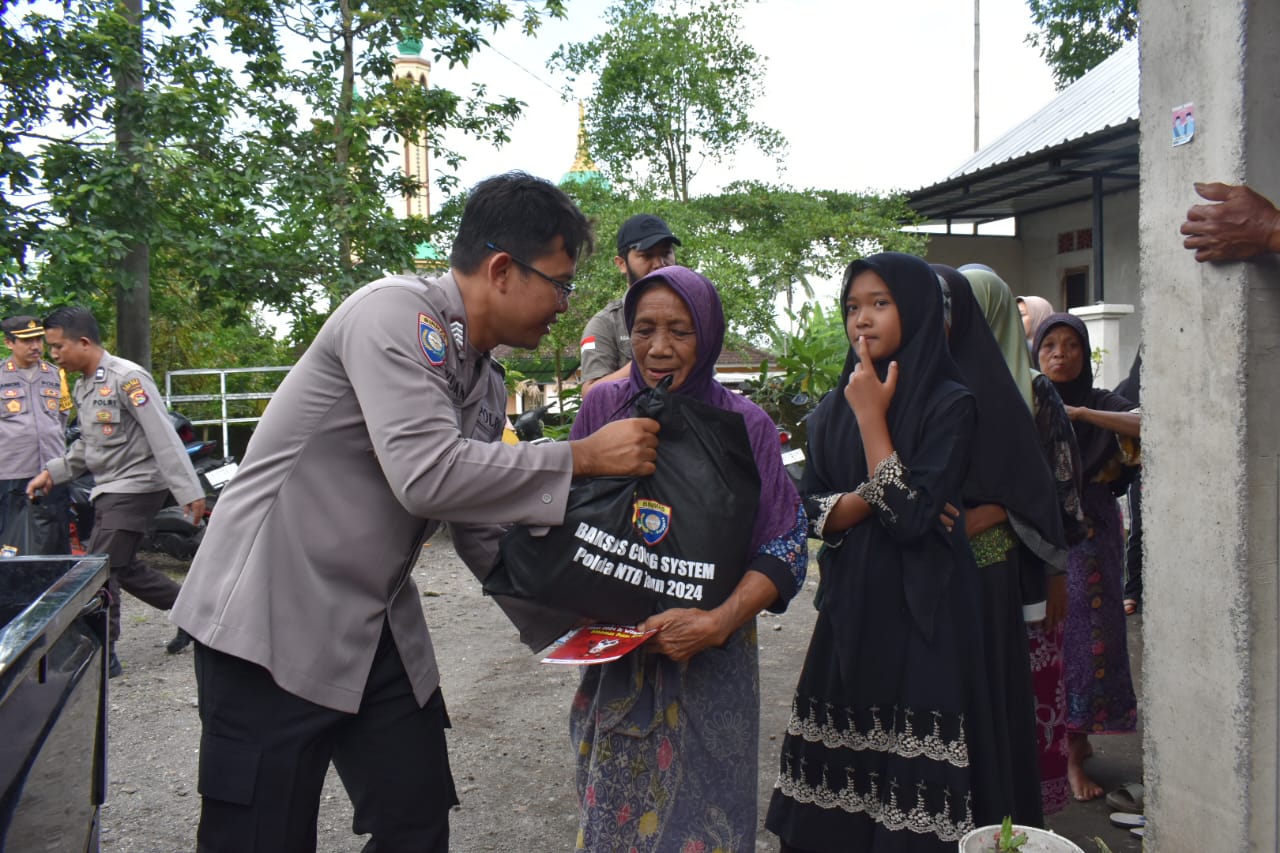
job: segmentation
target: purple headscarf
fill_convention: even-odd
[[[781,462],[781,451],[776,425],[764,411],[744,396],[731,392],[714,379],[715,364],[721,352],[725,334],[725,320],[719,296],[713,284],[702,275],[681,266],[668,266],[649,274],[630,287],[625,298],[624,313],[628,330],[632,328],[639,299],[652,287],[664,285],[671,288],[686,304],[693,319],[696,336],[696,361],[683,384],[672,392],[689,396],[714,406],[742,414],[761,481],[761,491],[751,544],[753,554],[760,546],[792,529],[796,522],[799,497]],[[630,378],[597,383],[586,397],[571,431],[571,440],[585,437],[608,422],[632,416],[630,401],[648,387],[633,359]]]

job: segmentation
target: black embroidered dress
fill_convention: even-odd
[[[799,681],[782,749],[781,770],[765,824],[791,849],[810,851],[955,851],[957,840],[976,825],[999,819],[989,804],[996,787],[990,767],[993,739],[983,658],[978,568],[959,524],[949,533],[938,520],[946,502],[959,507],[976,416],[975,399],[956,380],[942,331],[936,278],[921,261],[925,274],[899,256],[881,255],[852,265],[845,282],[868,262],[890,285],[904,322],[899,381],[888,419],[895,451],[869,477],[855,419],[840,392],[829,394],[811,418],[808,467],[802,485],[814,537],[822,534],[829,512],[842,493],[854,491],[870,504],[874,515],[826,542],[820,557],[819,615]],[[936,308],[920,289],[927,286],[938,301]],[[845,380],[856,362],[852,354],[846,366]]]

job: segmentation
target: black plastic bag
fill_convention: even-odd
[[[66,524],[58,511],[38,501],[29,501],[23,490],[11,490],[0,497],[0,556],[26,556],[68,554]]]
[[[516,526],[502,538],[498,563],[483,584],[486,593],[524,598],[601,622],[635,624],[655,612],[672,607],[713,608],[724,601],[740,581],[748,556],[761,483],[742,415],[669,392],[662,386],[639,396],[634,414],[661,422],[656,474],[643,478],[597,478],[578,481],[571,487],[564,525],[547,529]]]

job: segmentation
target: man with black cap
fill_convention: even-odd
[[[582,385],[584,395],[597,381],[623,378],[628,375],[632,354],[630,340],[623,313],[625,292],[591,318],[584,330],[580,348]],[[652,214],[638,214],[625,221],[617,235],[617,255],[613,260],[619,271],[626,276],[628,287],[649,273],[675,263],[675,247],[682,244],[661,218]]]
[[[65,427],[64,386],[58,368],[43,359],[44,327],[35,317],[22,315],[8,318],[0,323],[10,354],[0,365],[0,526],[8,516],[10,501],[26,501],[25,489],[28,481],[43,469],[49,460],[61,456],[65,449]],[[59,520],[57,541],[43,544],[39,551],[48,554],[64,554],[70,552],[67,519],[67,488],[61,485],[42,498],[43,505]],[[7,545],[6,531],[0,529],[0,547]]]

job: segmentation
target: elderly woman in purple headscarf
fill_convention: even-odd
[[[640,279],[627,292],[623,313],[632,338],[633,360],[629,379],[599,383],[585,400],[570,437],[577,439],[628,413],[633,396],[671,376],[673,391],[743,415],[762,485],[748,562],[738,585],[727,601],[714,609],[674,608],[652,615],[641,627],[658,631],[645,646],[616,662],[583,668],[583,678],[571,709],[570,728],[576,752],[580,827],[576,849],[638,851],[754,851],[757,822],[757,753],[759,718],[758,654],[755,615],[763,608],[781,612],[803,584],[807,559],[806,517],[799,496],[782,466],[775,424],[758,406],[714,380],[714,366],[724,344],[725,320],[719,298],[710,280],[688,269],[671,265]]]

